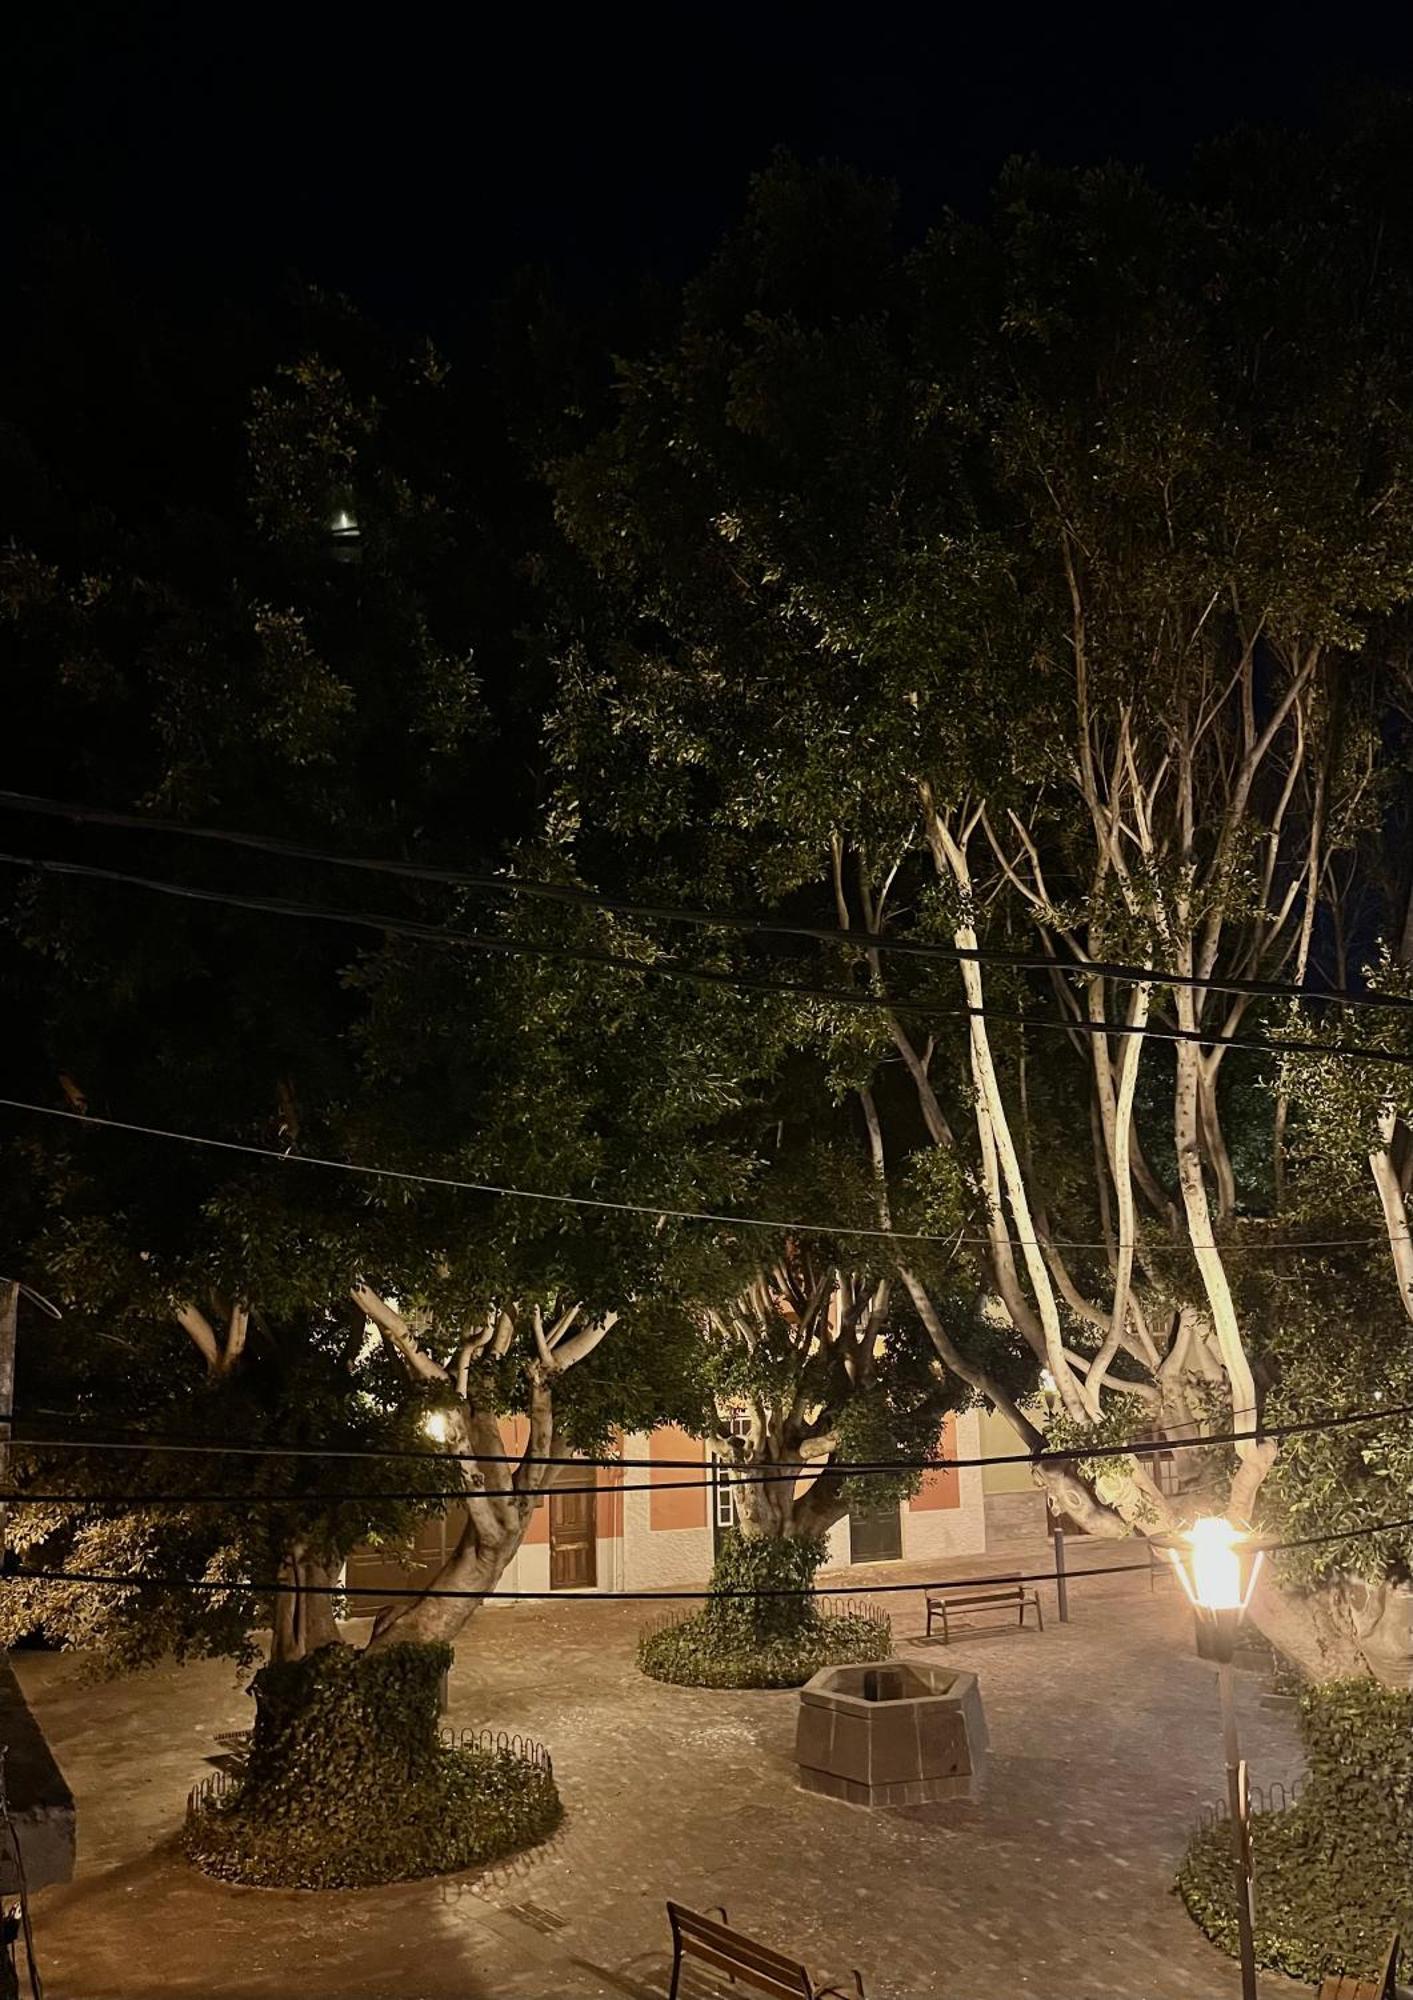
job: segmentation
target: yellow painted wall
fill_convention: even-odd
[[[987,1458],[1016,1453],[1023,1448],[1013,1428],[999,1413],[984,1407],[979,1413],[980,1455]],[[1029,1468],[1023,1464],[983,1466],[983,1494],[1035,1491]]]

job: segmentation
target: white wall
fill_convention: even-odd
[[[711,1527],[654,1530],[650,1526],[651,1493],[644,1491],[629,1491],[624,1494],[623,1572],[625,1589],[646,1589],[703,1585],[709,1580],[713,1559],[713,1537]]]

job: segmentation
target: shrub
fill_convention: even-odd
[[[303,1661],[266,1667],[255,1676],[256,1720],[248,1763],[239,1792],[189,1817],[182,1842],[189,1859],[210,1874],[250,1884],[307,1888],[357,1887],[468,1868],[530,1845],[551,1833],[562,1813],[551,1772],[506,1750],[444,1750],[438,1735],[437,1692],[452,1651],[444,1645],[401,1644],[369,1654],[339,1644],[323,1647]]]
[[[1413,1693],[1384,1687],[1371,1680],[1340,1680],[1306,1688],[1301,1699],[1301,1729],[1308,1757],[1307,1787],[1298,1803],[1285,1812],[1253,1815],[1252,1833],[1256,1904],[1256,1952],[1259,1963],[1312,1983],[1335,1971],[1368,1977],[1378,1968],[1392,1929],[1413,1930]],[[1234,1955],[1237,1939],[1230,1829],[1225,1824],[1202,1832],[1190,1843],[1177,1882],[1188,1911],[1212,1940]]]
[[[827,1550],[822,1538],[746,1537],[734,1531],[724,1537],[713,1568],[710,1598],[701,1612],[641,1637],[638,1652],[639,1667],[651,1677],[676,1684],[715,1687],[799,1687],[823,1667],[891,1656],[891,1625],[885,1616],[822,1613],[810,1593]]]
[[[823,1538],[747,1537],[734,1530],[724,1535],[714,1563],[709,1598],[703,1617],[731,1646],[765,1646],[806,1634],[819,1619],[811,1592],[827,1552]]]
[[[883,1615],[838,1615],[813,1613],[805,1626],[791,1634],[757,1640],[724,1628],[704,1612],[642,1636],[637,1659],[644,1674],[674,1684],[718,1688],[786,1688],[800,1686],[822,1667],[891,1657],[893,1649],[890,1621]]]

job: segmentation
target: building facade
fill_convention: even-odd
[[[627,1466],[565,1466],[537,1505],[519,1551],[501,1579],[500,1593],[696,1588],[708,1581],[719,1536],[733,1524],[730,1476],[700,1439],[667,1425],[650,1433],[624,1435],[619,1451]],[[920,1491],[908,1501],[869,1512],[854,1511],[836,1524],[830,1535],[826,1572],[864,1563],[916,1562],[979,1554],[987,1547],[982,1475],[977,1467],[945,1465],[924,1474]],[[409,1559],[397,1560],[384,1551],[359,1551],[348,1561],[347,1578],[354,1613],[376,1608],[379,1591],[429,1578],[455,1545],[462,1521],[456,1508],[424,1525]],[[946,1419],[942,1456],[975,1459],[979,1454],[979,1422],[975,1411]],[[505,1423],[507,1452],[524,1448],[515,1424]]]

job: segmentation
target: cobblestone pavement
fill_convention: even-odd
[[[248,1723],[242,1676],[213,1663],[161,1669],[111,1686],[84,1687],[77,1659],[20,1654],[16,1670],[78,1797],[80,1864],[75,1883],[34,1897],[37,1943],[50,2000],[136,2000],[183,1993],[260,2000],[291,1994],[388,2000],[646,2000],[666,1993],[664,1898],[727,1906],[733,1921],[836,1977],[858,1965],[877,2000],[958,2000],[1026,1994],[1036,2000],[1227,2000],[1239,1991],[1235,1968],[1203,1940],[1169,1889],[1174,1867],[1200,1803],[1223,1791],[1215,1673],[1192,1655],[1189,1620],[1169,1585],[1151,1595],[1145,1573],[1073,1586],[1071,1623],[1058,1625],[1046,1591],[1046,1630],[966,1629],[945,1656],[979,1675],[993,1746],[987,1790],[979,1803],[874,1813],[801,1792],[793,1782],[793,1694],[667,1689],[637,1675],[632,1647],[645,1607],[584,1598],[495,1609],[475,1620],[453,1673],[450,1721],[532,1732],[550,1745],[567,1810],[563,1828],[546,1848],[489,1872],[366,1892],[314,1895],[228,1888],[191,1872],[170,1847],[187,1788],[206,1770],[214,1732]],[[1255,1673],[1239,1676],[1239,1709],[1253,1780],[1290,1782],[1299,1768],[1292,1722]],[[886,1597],[900,1652],[938,1657],[921,1642],[921,1598]],[[1267,1978],[1266,2000],[1308,1991]],[[879,1571],[840,1580],[865,1590]]]

